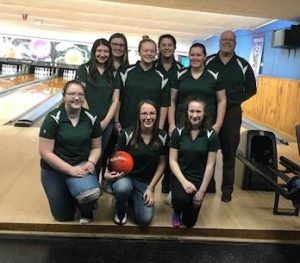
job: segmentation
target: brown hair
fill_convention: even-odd
[[[64,97],[70,85],[75,84],[81,86],[85,94],[85,87],[82,83],[82,82],[76,79],[72,80],[71,80],[65,83],[62,89],[62,94]]]
[[[188,130],[191,130],[191,126],[190,122],[188,118],[188,108],[191,102],[197,102],[203,105],[204,105],[204,115],[203,119],[199,128],[200,131],[204,131],[208,129],[209,127],[209,119],[210,117],[207,111],[207,107],[206,102],[198,97],[194,96],[196,97],[192,97],[188,98],[186,105],[184,122],[185,126]]]
[[[71,85],[73,84],[81,86],[84,93],[85,93],[85,88],[84,84],[80,81],[76,79],[72,80],[71,80],[65,83],[62,89],[62,93],[63,97],[64,97],[67,91],[70,86]],[[62,101],[60,105],[61,106],[65,105],[64,101]]]
[[[124,34],[122,33],[115,33],[111,35],[109,39],[109,43],[111,44],[112,40],[116,38],[119,38],[123,40],[125,45],[125,49],[124,54],[122,58],[122,64],[119,66],[124,67],[125,67],[129,66],[128,53],[128,43],[126,38]]]
[[[95,56],[96,51],[99,46],[101,45],[106,46],[109,50],[109,57],[107,61],[105,63],[105,67],[104,76],[110,85],[112,86],[113,77],[112,74],[112,52],[110,44],[106,39],[102,38],[101,38],[94,41],[91,51],[91,55],[90,60],[85,64],[90,67],[89,68],[89,77],[91,81],[95,84],[96,80],[96,77],[100,74],[97,68],[97,60]]]
[[[152,101],[150,100],[143,100],[138,104],[136,112],[136,120],[135,124],[133,128],[133,133],[132,138],[130,144],[131,147],[136,147],[137,142],[138,142],[141,137],[140,118],[141,108],[144,104],[148,104],[153,106],[155,108],[156,112],[156,116],[157,116],[152,130],[151,139],[150,144],[151,142],[152,147],[157,148],[161,145],[161,142],[159,138],[159,126],[158,128],[159,122],[159,113],[157,105]]]

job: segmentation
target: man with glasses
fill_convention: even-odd
[[[220,199],[224,202],[230,202],[232,196],[234,180],[235,155],[240,139],[240,131],[242,116],[241,104],[256,94],[256,83],[253,70],[248,62],[235,54],[236,37],[233,31],[226,31],[221,34],[220,43],[220,50],[219,52],[208,57],[206,63],[208,69],[218,73],[218,77],[222,86],[226,89],[227,103],[227,107],[222,127],[219,133],[219,138],[223,156],[223,177],[221,189],[222,193],[222,198]]]

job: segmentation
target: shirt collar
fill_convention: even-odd
[[[155,70],[155,64],[153,61],[152,66],[149,70],[145,71],[142,67],[141,68],[140,61],[137,61],[136,65],[138,69],[142,71],[143,72],[147,72],[153,70]]]
[[[233,55],[229,61],[229,62],[235,59],[236,59],[237,56],[235,52],[234,51]],[[222,62],[220,58],[220,50],[217,54],[216,58],[221,62]]]
[[[203,72],[200,77],[207,77],[208,75],[207,68],[205,67]],[[191,70],[191,66],[189,66],[188,69],[188,73],[190,77],[192,77]]]
[[[182,135],[183,134],[190,136],[190,130],[188,130],[185,126],[182,131]],[[198,137],[202,136],[205,132],[205,130],[200,130],[199,134],[196,136]]]
[[[70,120],[67,115],[64,105],[62,105],[61,107],[60,105],[61,113],[61,121],[66,122],[70,122]],[[84,113],[85,109],[83,107],[82,109],[79,116],[79,120],[83,120],[85,119],[85,115]]]

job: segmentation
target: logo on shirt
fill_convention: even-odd
[[[213,130],[209,131],[207,129],[206,133],[207,131],[207,137],[210,138],[213,132]]]
[[[243,73],[244,79],[245,81],[245,75],[248,68],[248,66],[247,64],[244,68],[242,63],[238,58],[237,60],[238,64],[240,67]]]
[[[58,111],[56,115],[50,115],[55,121],[58,125],[59,122],[61,111]]]

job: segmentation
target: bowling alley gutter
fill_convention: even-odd
[[[14,223],[2,222],[0,225],[0,234],[17,234],[21,233],[27,235],[60,236],[86,237],[95,238],[103,237],[139,239],[177,239],[181,240],[185,239],[208,240],[226,240],[248,242],[256,242],[260,240],[263,242],[277,243],[295,243],[300,244],[300,230],[252,229],[231,229],[209,228],[193,228],[189,229],[185,228],[175,229],[170,226],[151,226],[145,229],[139,227],[134,225],[126,225],[121,227],[114,225],[102,225],[96,224],[82,225],[75,223],[71,224],[71,223],[36,224],[30,223]]]

